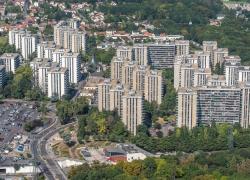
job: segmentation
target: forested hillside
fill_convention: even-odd
[[[105,13],[108,21],[113,22],[118,22],[122,21],[130,24],[134,21],[147,21],[153,24],[157,28],[153,31],[156,33],[160,33],[164,32],[170,34],[183,34],[188,39],[197,41],[201,43],[204,40],[217,40],[220,47],[228,47],[231,53],[240,55],[244,64],[250,64],[250,47],[248,46],[250,43],[250,34],[249,30],[250,24],[248,20],[250,13],[243,11],[243,16],[237,18],[234,11],[230,11],[224,8],[221,0],[178,0],[180,1],[172,0],[139,0],[135,1],[129,0],[121,1],[123,0],[118,0],[118,6],[113,6],[105,4],[99,7],[99,10]],[[215,19],[218,14],[224,14],[225,18],[222,22],[221,26],[209,26],[209,19]]]

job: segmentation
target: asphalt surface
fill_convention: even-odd
[[[50,155],[46,148],[46,145],[49,138],[60,131],[60,130],[70,126],[75,123],[72,123],[64,125],[60,125],[60,123],[58,119],[56,119],[50,126],[39,133],[37,135],[33,136],[33,139],[31,143],[31,148],[32,154],[36,162],[39,162],[40,164],[39,166],[44,173],[47,179],[52,180],[56,179],[63,180],[67,180],[67,177],[61,168],[58,164],[55,158]]]

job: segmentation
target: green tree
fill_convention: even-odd
[[[14,77],[13,81],[11,85],[11,95],[16,98],[24,98],[26,93],[30,90],[32,89],[32,71],[30,67],[26,65],[27,66],[22,66],[17,69],[15,74]]]

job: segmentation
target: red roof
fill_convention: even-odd
[[[123,161],[127,161],[127,160],[126,156],[112,156],[107,159],[113,162]]]

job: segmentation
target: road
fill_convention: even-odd
[[[77,87],[77,91],[72,99],[72,101],[75,101],[80,95],[82,88],[86,83],[88,81],[85,80],[83,80],[79,82]]]
[[[46,146],[48,139],[61,130],[74,124],[74,123],[67,124],[65,125],[61,125],[57,117],[55,115],[52,118],[55,120],[47,127],[38,133],[32,136],[31,138],[31,142],[30,146],[32,154],[34,158],[35,162],[39,162],[39,166],[44,173],[47,179],[52,180],[57,179],[61,180],[65,180],[68,178],[58,164],[55,158],[51,155],[49,153],[46,148]]]

